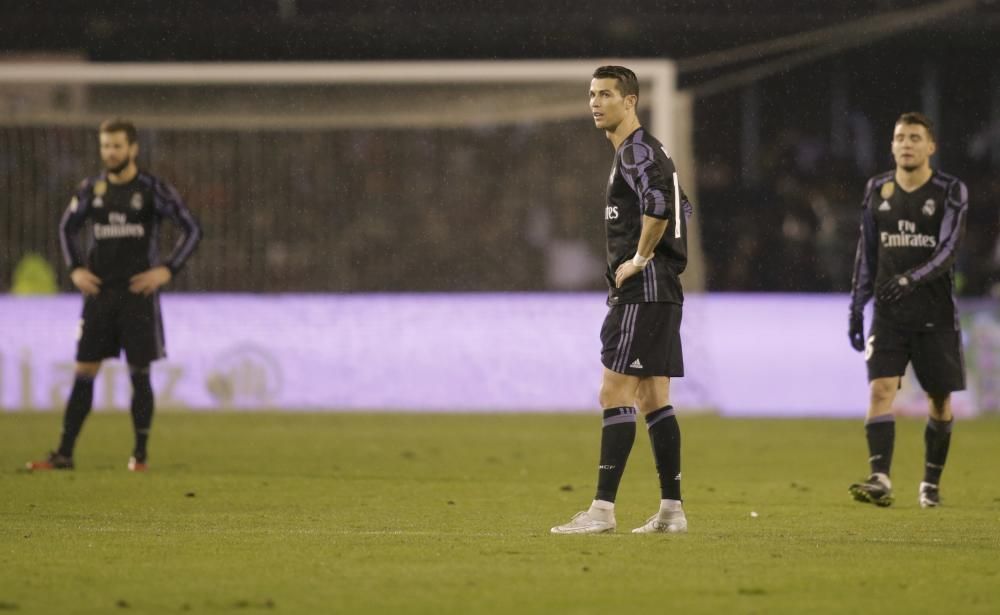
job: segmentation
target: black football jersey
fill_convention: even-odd
[[[968,203],[968,189],[958,178],[935,170],[928,182],[910,193],[903,190],[894,181],[895,172],[890,172],[871,178],[867,184],[862,205],[861,233],[857,249],[852,286],[852,310],[861,311],[880,285],[898,275],[906,275],[915,287],[910,294],[895,303],[883,304],[875,300],[876,318],[888,320],[901,328],[915,330],[958,329],[957,308],[954,296],[954,264],[964,232]]]
[[[102,288],[120,288],[128,286],[129,278],[161,263],[158,242],[159,227],[163,219],[169,219],[181,229],[181,235],[172,252],[162,263],[176,273],[193,252],[201,236],[200,226],[175,189],[168,183],[141,170],[133,180],[125,184],[111,184],[105,174],[83,180],[60,221],[60,239],[64,258],[69,269],[85,266],[102,280]],[[85,238],[83,256],[76,243],[77,233],[89,223],[90,228]]]
[[[608,305],[655,302],[683,303],[683,293],[679,276],[687,265],[687,218],[693,209],[681,189],[673,162],[660,142],[641,127],[625,139],[616,152],[607,188],[605,213],[607,248],[607,263],[606,278],[609,289]],[[643,215],[668,220],[668,226],[654,250],[653,258],[641,272],[626,280],[620,289],[615,287],[615,272],[620,265],[635,255],[640,237]]]

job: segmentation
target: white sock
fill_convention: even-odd
[[[600,520],[610,520],[614,514],[614,503],[603,500],[598,500],[594,499],[587,513],[593,518]]]
[[[660,508],[661,513],[677,512],[682,511],[682,500],[661,499]]]

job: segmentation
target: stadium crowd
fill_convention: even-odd
[[[189,273],[176,282],[180,290],[274,292],[600,290],[603,263],[601,207],[610,151],[585,141],[602,139],[582,122],[555,122],[476,129],[324,131],[310,132],[144,131],[143,160],[174,181],[207,230],[204,241]],[[747,183],[732,160],[712,150],[699,154],[696,208],[704,251],[708,289],[722,291],[844,292],[850,281],[861,193],[866,176],[852,161],[833,158],[818,139],[784,132],[763,145],[759,181]],[[0,285],[10,289],[14,262],[27,252],[42,253],[58,272],[63,289],[68,289],[56,242],[56,223],[79,177],[98,168],[91,129],[15,127],[0,129],[0,189],[14,199],[2,225],[5,265]],[[996,292],[998,261],[996,201],[1000,198],[1000,180],[985,170],[967,177],[971,205],[965,249],[959,263],[962,294],[981,295]]]

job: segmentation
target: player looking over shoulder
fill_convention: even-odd
[[[104,167],[102,174],[83,180],[60,221],[60,241],[72,281],[85,297],[78,336],[74,382],[65,410],[60,445],[43,460],[27,463],[30,470],[72,469],[75,442],[92,407],[94,381],[104,359],[117,357],[125,349],[133,389],[131,412],[136,442],[127,467],[134,472],[147,470],[147,444],[155,404],[150,378],[150,363],[166,356],[158,291],[179,272],[201,239],[201,228],[173,186],[161,179],[137,168],[138,143],[136,127],[129,121],[119,119],[103,122],[99,129],[100,156]],[[170,255],[160,264],[158,229],[165,218],[175,224],[183,231]],[[76,236],[88,222],[90,226],[85,257],[76,245]]]
[[[930,167],[930,158],[937,149],[931,121],[919,112],[902,113],[894,127],[892,148],[896,169],[868,180],[862,205],[861,232],[855,259],[849,322],[850,343],[857,351],[865,353],[871,395],[865,426],[870,458],[870,476],[866,481],[853,484],[848,489],[856,500],[887,507],[894,501],[890,474],[895,436],[895,422],[892,405],[908,362],[929,399],[929,416],[925,431],[925,471],[917,499],[921,507],[936,507],[940,504],[939,484],[950,446],[952,423],[951,392],[965,389],[965,373],[954,285],[953,267],[964,233],[968,202],[967,187],[957,178]],[[866,341],[864,334],[863,308],[874,295],[874,320]]]
[[[610,532],[617,528],[614,510],[617,491],[636,435],[636,408],[644,416],[659,477],[661,496],[659,510],[633,533],[679,533],[688,531],[680,494],[680,432],[675,412],[669,401],[670,378],[684,376],[680,334],[683,294],[679,277],[687,265],[686,220],[692,209],[680,188],[674,164],[662,145],[641,126],[636,112],[640,88],[634,72],[622,66],[602,66],[593,73],[589,94],[591,113],[597,128],[604,130],[615,151],[605,202],[608,299],[609,310],[601,330],[603,374],[599,400],[604,413],[596,494],[588,510],[577,513],[568,523],[551,528],[554,534],[584,534]]]

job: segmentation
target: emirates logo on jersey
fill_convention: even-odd
[[[929,217],[933,216],[936,210],[936,202],[932,199],[927,199],[924,204],[921,211],[925,216]]]
[[[882,245],[887,248],[935,248],[937,245],[937,240],[935,236],[919,233],[915,222],[907,220],[898,220],[898,233],[881,232],[880,237]]]

